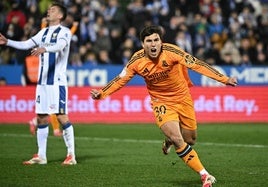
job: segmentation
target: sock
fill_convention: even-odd
[[[38,149],[38,153],[39,157],[44,158],[42,159],[46,159],[46,155],[47,143],[47,139],[49,131],[49,129],[48,124],[44,124],[46,125],[38,125],[37,130],[37,139]]]
[[[50,120],[54,131],[57,130],[61,129],[60,128],[60,125],[58,121],[57,116],[55,114],[51,114],[50,116]]]
[[[185,143],[185,145],[183,147],[176,150],[177,155],[191,168],[198,173],[204,169],[204,167],[201,162],[195,150],[189,145]]]
[[[70,155],[75,156],[75,152],[74,135],[74,130],[72,124],[69,122],[68,122],[62,126],[63,130],[63,137],[65,144],[67,148],[67,155]]]
[[[201,176],[205,174],[209,174],[206,169],[203,169],[199,172],[200,176]]]

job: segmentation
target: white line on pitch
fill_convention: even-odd
[[[90,137],[82,137],[76,136],[75,139],[77,140],[96,141],[103,141],[118,142],[137,143],[142,143],[155,144],[162,143],[162,141],[158,140],[153,140],[135,139],[126,139],[112,138],[108,138]],[[221,143],[203,142],[198,142],[197,144],[208,146],[216,146],[233,147],[237,147],[254,148],[268,148],[268,145],[247,144],[231,144]],[[12,134],[2,133],[4,134],[0,134],[0,136],[5,137],[18,137],[29,138],[33,138],[33,136],[32,135],[20,134]],[[48,138],[57,138],[59,137],[55,137],[51,136]]]

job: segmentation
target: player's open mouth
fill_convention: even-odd
[[[152,48],[151,51],[153,53],[155,53],[157,50],[154,48]]]
[[[157,49],[155,48],[151,48],[151,55],[155,56],[156,54],[157,56]]]
[[[158,54],[157,53],[157,49],[155,48],[151,48],[150,53],[151,58],[152,57],[156,57]]]

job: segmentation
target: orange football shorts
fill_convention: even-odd
[[[160,128],[163,124],[164,124],[169,121],[179,121],[181,128],[187,129],[190,130],[195,130],[197,129],[197,125],[193,101],[190,95],[179,102],[174,101],[173,103],[168,103],[152,101],[153,112],[155,117],[156,123]]]

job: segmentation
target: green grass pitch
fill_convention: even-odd
[[[28,159],[37,151],[36,144],[36,138],[29,134],[28,125],[24,124],[18,125],[0,125],[0,187],[24,187],[41,186],[45,187],[62,186],[67,187],[71,186],[82,187],[201,187],[200,176],[190,169],[179,159],[174,150],[168,155],[163,155],[161,151],[161,147],[163,136],[158,128],[152,124],[127,124],[107,125],[103,124],[85,125],[74,124],[76,139],[76,153],[78,165],[73,166],[61,166],[61,163],[66,155],[66,150],[62,138],[54,137],[51,129],[48,141],[48,148],[47,153],[48,161],[48,165],[38,165],[26,166],[22,165],[23,161]],[[224,187],[261,187],[268,186],[268,124],[200,124],[198,130],[198,137],[197,144],[193,146],[198,153],[207,170],[217,178],[217,183],[213,186]]]

